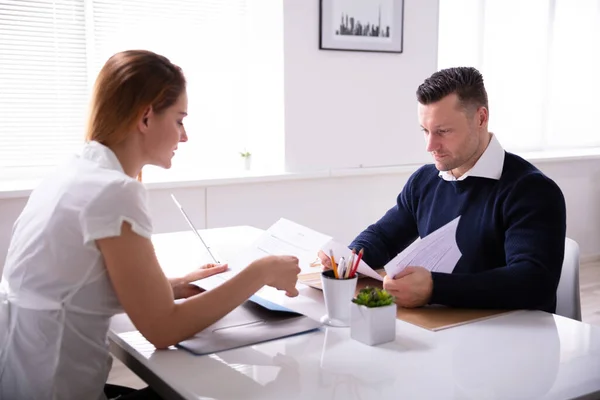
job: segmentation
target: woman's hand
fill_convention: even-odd
[[[225,271],[229,268],[227,264],[206,264],[189,273],[182,278],[169,279],[173,290],[175,300],[176,299],[181,299],[193,296],[202,292],[203,290],[197,286],[190,283]]]
[[[298,275],[301,271],[298,258],[294,256],[279,256],[269,255],[254,261],[247,267],[253,270],[258,270],[265,280],[265,284],[274,288],[285,291],[288,297],[296,297],[299,293],[296,286]]]

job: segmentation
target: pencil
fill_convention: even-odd
[[[334,275],[336,279],[339,279],[339,277],[337,269],[337,265],[336,265],[333,253],[333,252],[330,248],[330,255],[332,266],[333,272],[334,270]]]

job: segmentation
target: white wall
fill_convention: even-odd
[[[306,171],[327,169],[422,163],[426,160],[426,153],[413,150],[425,148],[417,121],[416,90],[419,84],[435,71],[437,63],[438,0],[405,1],[403,54],[373,53],[319,50],[319,0],[286,0],[284,4],[285,124],[285,163],[288,171]]]
[[[557,182],[564,194],[567,207],[567,235],[579,243],[583,258],[600,258],[600,159],[590,160],[541,163],[535,163],[542,171]]]

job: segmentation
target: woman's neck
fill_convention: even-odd
[[[141,171],[144,164],[143,158],[140,151],[140,147],[135,144],[132,140],[125,140],[125,141],[117,145],[111,147],[111,149],[115,154],[121,165],[126,175],[127,175],[133,178],[137,178]]]

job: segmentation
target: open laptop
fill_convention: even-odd
[[[229,270],[203,279],[192,283],[205,290],[210,290],[219,286],[235,275],[238,271],[230,268]],[[172,199],[179,209],[190,228],[193,231],[209,254],[213,262],[217,264],[220,264],[222,260],[215,251],[208,246],[181,205],[173,194],[171,194]],[[249,300],[266,308],[272,311],[280,311],[294,313],[293,311],[254,294]]]

